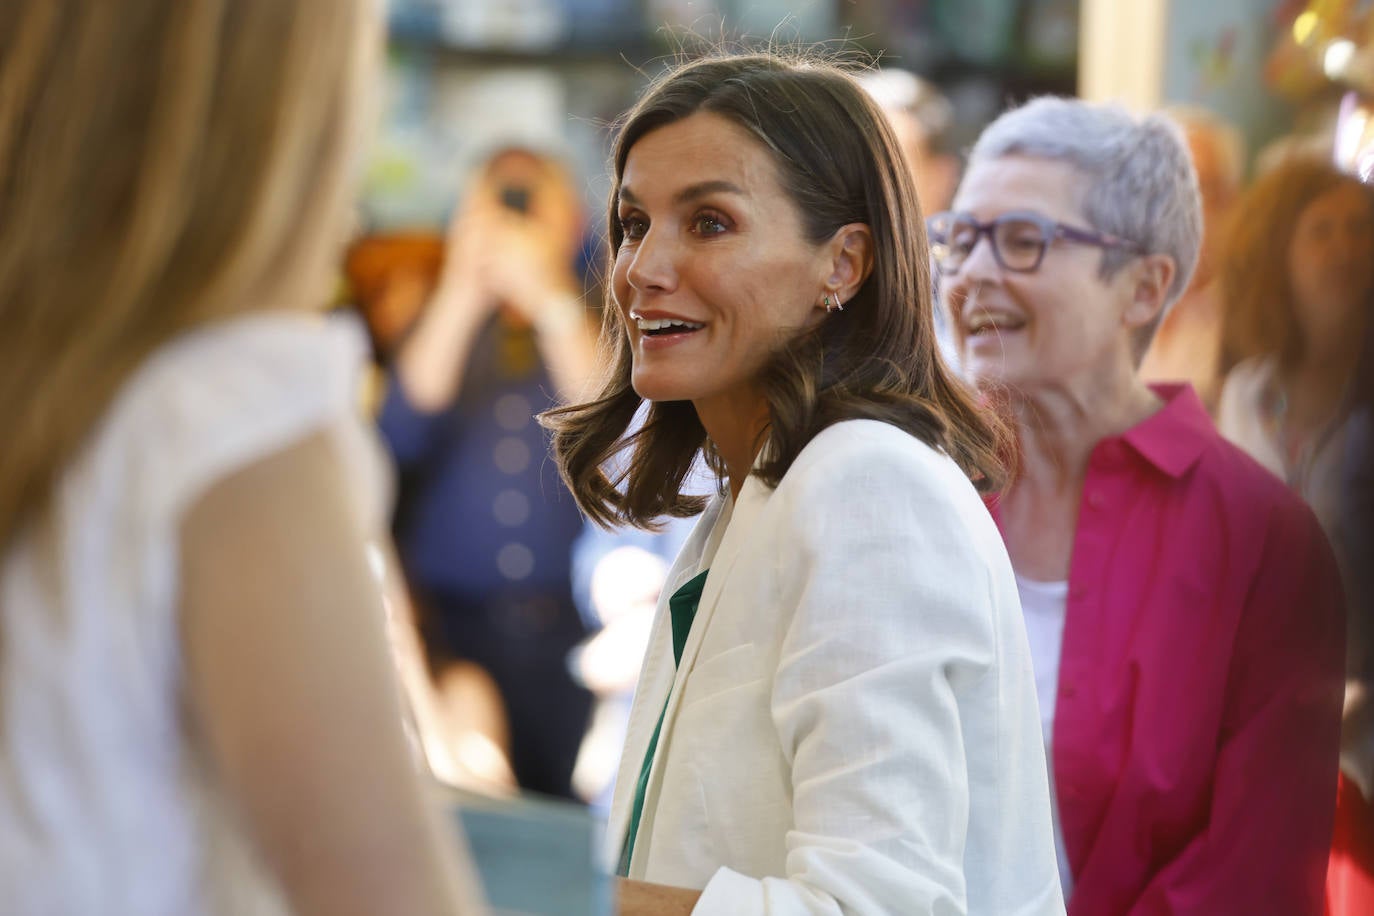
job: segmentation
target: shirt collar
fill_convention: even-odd
[[[1189,384],[1154,384],[1150,389],[1165,402],[1162,408],[1121,435],[1119,439],[1157,469],[1174,478],[1181,477],[1200,458],[1207,444],[1215,435],[1213,423],[1194,389]],[[1112,442],[1110,438],[1099,445]]]

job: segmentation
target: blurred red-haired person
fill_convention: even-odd
[[[1351,458],[1368,438],[1370,335],[1374,325],[1374,191],[1321,159],[1298,155],[1285,160],[1263,176],[1241,200],[1222,271],[1226,308],[1225,361],[1232,366],[1222,392],[1218,422],[1222,432],[1285,482],[1312,507],[1337,551],[1347,592],[1347,664],[1336,832],[1328,883],[1331,913],[1374,913],[1374,731],[1374,656],[1367,593],[1368,540],[1361,541],[1357,511],[1363,471]]]

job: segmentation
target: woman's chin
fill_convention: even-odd
[[[642,399],[652,402],[662,402],[690,400],[690,395],[685,393],[682,386],[666,383],[660,380],[641,380],[637,379],[632,381],[632,386],[636,394]]]
[[[1008,363],[1003,355],[989,356],[965,353],[960,362],[960,371],[963,376],[979,386],[985,383],[1004,384],[1009,382]]]

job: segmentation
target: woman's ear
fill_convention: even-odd
[[[874,261],[874,244],[872,232],[868,225],[861,223],[850,223],[837,230],[826,247],[830,271],[825,280],[825,286],[839,296],[842,302],[850,301],[872,272]]]
[[[1164,307],[1177,269],[1174,259],[1167,255],[1155,254],[1143,256],[1137,260],[1131,277],[1132,296],[1123,316],[1128,326],[1135,328],[1147,326],[1155,320]]]

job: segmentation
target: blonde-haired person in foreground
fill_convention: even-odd
[[[304,311],[325,294],[379,37],[374,0],[8,0],[0,8],[0,436],[0,856],[7,913],[219,914],[475,913],[461,854],[426,795],[407,748],[367,542],[384,529],[379,467],[351,402],[362,350],[351,336]]]

